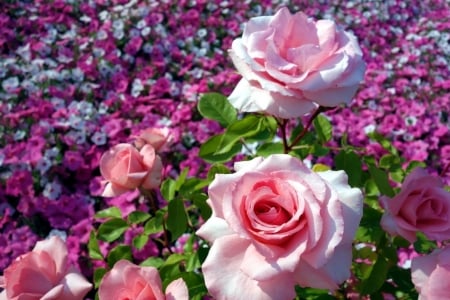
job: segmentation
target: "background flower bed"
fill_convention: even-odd
[[[129,141],[144,128],[169,126],[174,137],[171,149],[163,157],[166,176],[176,176],[187,166],[191,175],[203,175],[209,166],[198,156],[199,146],[222,128],[216,123],[202,118],[196,110],[197,101],[202,93],[217,91],[228,95],[239,79],[227,54],[233,39],[241,34],[241,25],[251,17],[270,14],[286,4],[293,11],[301,10],[314,18],[333,18],[357,35],[368,66],[364,82],[352,106],[328,112],[334,131],[330,146],[337,145],[344,134],[351,145],[362,147],[366,152],[381,156],[385,150],[369,139],[368,133],[376,131],[387,137],[407,160],[423,161],[450,183],[450,170],[445,170],[450,162],[449,78],[450,28],[449,6],[443,1],[391,1],[377,2],[355,1],[179,1],[31,1],[3,1],[0,5],[0,65],[0,216],[0,270],[4,269],[17,256],[30,250],[36,241],[53,234],[66,236],[71,259],[89,276],[92,271],[87,259],[86,244],[94,224],[93,213],[110,205],[117,205],[125,215],[136,209],[147,210],[147,205],[136,192],[109,199],[99,197],[102,190],[98,165],[101,154],[113,145]],[[160,251],[157,244],[150,244],[134,255],[143,259]],[[135,228],[127,231],[128,243],[141,229]],[[332,160],[326,155],[318,161],[331,165]]]

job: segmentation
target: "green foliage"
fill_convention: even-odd
[[[380,158],[364,155],[364,150],[348,145],[345,134],[341,140],[341,147],[331,147],[333,127],[325,115],[319,115],[304,125],[299,121],[292,131],[291,124],[285,120],[258,114],[237,114],[225,96],[215,93],[208,93],[201,98],[197,106],[199,112],[203,117],[219,122],[224,129],[222,133],[211,137],[200,146],[199,156],[211,165],[204,177],[189,177],[189,169],[183,169],[176,178],[167,178],[161,183],[160,192],[167,204],[148,212],[133,211],[125,219],[118,208],[111,207],[98,212],[95,217],[103,222],[90,236],[87,247],[90,259],[105,260],[110,268],[121,258],[133,261],[132,248],[141,249],[151,242],[156,243],[161,251],[160,256],[148,257],[139,265],[157,267],[165,287],[177,278],[183,278],[188,287],[190,299],[201,299],[208,293],[201,272],[201,266],[209,253],[210,245],[195,235],[200,223],[211,217],[213,211],[208,203],[207,187],[221,174],[230,174],[229,164],[238,153],[247,155],[246,159],[256,155],[266,157],[273,154],[286,152],[301,159],[312,159],[314,173],[332,170],[343,170],[347,174],[349,185],[362,190],[364,195],[363,215],[354,239],[352,272],[354,276],[351,282],[346,282],[333,294],[325,290],[296,287],[297,299],[345,299],[347,290],[353,290],[372,299],[383,299],[383,294],[388,293],[400,299],[412,299],[417,298],[409,271],[397,267],[397,250],[411,246],[405,238],[389,236],[380,225],[383,211],[379,201],[380,196],[394,197],[399,189],[396,184],[401,184],[408,173],[418,166],[425,166],[420,162],[411,162],[406,166],[404,160],[389,140],[377,133],[371,133],[370,138],[381,145],[387,152]],[[427,254],[437,247],[436,243],[427,239],[423,234],[418,233],[414,248],[418,253]],[[134,237],[131,245],[122,244],[125,230],[142,226],[144,231]],[[99,240],[110,243],[114,246],[105,258],[100,251]],[[107,269],[98,268],[93,275],[96,286]],[[329,154],[334,164],[329,166],[319,162],[318,158]]]
[[[242,150],[242,145],[237,143],[232,145],[229,151],[225,152],[217,153],[220,148],[224,134],[216,135],[207,140],[204,144],[202,144],[200,148],[199,155],[202,158],[206,161],[212,163],[222,163],[228,161],[238,153]]]
[[[135,248],[139,250],[140,250],[146,245],[149,240],[149,235],[148,235],[144,233],[142,234],[140,234],[134,237],[132,243]]]
[[[113,248],[108,254],[107,258],[107,262],[109,267],[112,268],[116,262],[122,259],[131,261],[132,260],[132,256],[131,247],[127,245],[120,244]]]
[[[344,170],[348,176],[348,180],[349,184],[353,187],[361,187],[362,181],[362,176],[363,172],[361,159],[354,151],[350,150],[345,151],[343,150],[336,155],[334,159],[335,166],[337,170]]]
[[[133,211],[128,215],[127,220],[132,224],[137,224],[142,223],[146,221],[151,218],[151,215],[145,212],[139,211]]]
[[[198,102],[197,108],[201,115],[206,118],[218,121],[224,128],[228,126],[236,121],[237,115],[236,111],[224,95],[217,93],[208,93],[203,95]]]
[[[144,233],[148,235],[158,233],[163,231],[163,224],[165,212],[161,210],[160,210],[158,211],[157,211],[153,217],[152,217],[145,223],[144,228]]]
[[[414,250],[419,253],[426,254],[430,253],[431,252],[435,249],[437,248],[436,242],[435,241],[431,241],[422,233],[417,231],[416,236],[417,240],[414,243]]]
[[[87,246],[88,246],[89,257],[95,260],[103,260],[103,256],[100,250],[97,238],[94,231],[91,231],[89,241]]]
[[[380,169],[373,165],[368,165],[369,172],[381,194],[391,197],[393,197],[395,194],[394,190],[390,184],[389,180],[388,173]]]
[[[102,277],[103,278],[107,271],[105,268],[97,268],[96,270],[95,268],[93,279],[94,277],[94,287],[97,288],[99,287]]]
[[[116,240],[129,228],[129,224],[124,220],[120,218],[112,218],[99,226],[98,233],[97,235],[98,239],[108,242],[112,242]]]
[[[99,211],[95,214],[95,218],[121,218],[122,216],[120,211],[119,208],[113,206],[103,210]]]
[[[323,115],[318,115],[314,120],[313,122],[315,130],[321,142],[324,143],[330,141],[330,140],[332,136],[332,128],[331,124],[327,118]]]
[[[176,198],[169,203],[168,208],[167,227],[171,234],[171,238],[173,242],[184,233],[187,227],[187,217],[184,204],[182,200],[178,198]]]

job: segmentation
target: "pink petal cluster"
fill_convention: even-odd
[[[428,238],[433,240],[442,241],[450,239],[450,193],[444,189],[444,185],[440,178],[432,176],[421,168],[416,168],[406,177],[402,185],[401,190],[396,196],[391,199],[383,196],[380,200],[385,211],[381,220],[381,226],[389,233],[393,235],[399,235],[411,242],[416,241],[416,232],[423,232]]]
[[[162,128],[156,128],[152,127],[141,131],[140,135],[136,137],[135,144],[136,148],[141,149],[144,145],[148,144],[152,146],[156,152],[161,151],[171,143],[173,139],[170,129],[166,127]]]
[[[354,35],[341,29],[331,20],[324,20],[314,21],[301,12],[291,14],[287,8],[282,8],[273,16],[253,17],[245,26],[242,38],[235,39],[229,52],[234,64],[238,71],[243,77],[229,97],[230,102],[239,110],[249,112],[263,111],[281,118],[289,118],[302,116],[310,112],[319,105],[331,107],[350,102],[364,76],[365,68],[361,50]]]
[[[132,144],[122,143],[114,146],[108,151],[104,153],[100,160],[100,172],[107,182],[102,195],[106,197],[110,197],[117,196],[125,192],[141,187],[145,189],[153,189],[158,187],[161,182],[162,170],[163,165],[161,159],[156,153],[154,148],[148,144],[144,145],[139,151]]]
[[[416,289],[419,293],[419,300],[441,300],[450,299],[450,248],[448,245],[447,247],[433,251],[431,254],[414,258],[412,261],[411,270],[412,280]]]
[[[186,284],[181,278],[174,281],[169,284],[163,293],[161,278],[156,268],[150,267],[140,267],[126,260],[119,260],[110,271],[105,274],[100,284],[98,294],[100,300],[109,300],[113,299],[122,300],[128,299],[143,300],[180,300],[189,299],[188,290]]]
[[[348,186],[346,174],[342,171],[331,171],[314,173],[299,160],[289,155],[272,155],[265,159],[259,157],[252,160],[235,163],[236,174],[217,174],[209,189],[209,200],[214,215],[197,231],[198,235],[212,243],[211,249],[202,267],[206,285],[212,296],[218,299],[291,299],[295,297],[294,285],[335,290],[341,282],[349,278],[352,253],[352,241],[362,215],[362,195],[360,190]]]
[[[30,252],[20,256],[8,267],[4,271],[4,276],[0,278],[0,285],[5,289],[0,294],[0,300],[17,300],[21,299],[36,300],[45,299],[52,300],[82,300],[92,287],[92,284],[87,281],[78,271],[68,265],[67,260],[68,253],[66,245],[59,237],[54,236],[46,240],[37,242],[33,250]]]

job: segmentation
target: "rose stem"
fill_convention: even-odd
[[[285,119],[280,120],[276,119],[278,124],[280,127],[282,135],[283,145],[284,149],[284,153],[287,154],[289,152],[287,140],[286,128],[287,120]]]
[[[293,147],[305,136],[312,124],[314,119],[322,112],[332,109],[332,108],[321,106],[319,106],[313,113],[308,121],[306,125],[302,131],[296,138],[292,143],[291,145],[287,146],[287,149],[285,147],[285,153],[289,152],[292,148]]]

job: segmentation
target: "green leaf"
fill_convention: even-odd
[[[254,115],[247,115],[242,119],[235,122],[228,127],[223,135],[215,154],[222,154],[227,152],[231,150],[234,145],[242,138],[253,136],[259,133],[263,119],[258,117]]]
[[[103,277],[107,272],[108,271],[104,268],[98,268],[94,270],[94,274],[93,276],[94,282],[94,286],[96,289],[98,288]]]
[[[393,171],[398,169],[402,167],[402,159],[398,156],[391,154],[386,154],[381,157],[379,163],[379,167],[388,170]]]
[[[164,263],[159,269],[161,278],[163,278],[164,287],[168,284],[168,283],[181,276],[180,263],[186,260],[186,256],[182,254],[174,253],[169,256]]]
[[[205,285],[203,277],[195,272],[183,272],[181,275],[188,288],[189,295],[189,299],[202,299],[201,296],[202,296],[208,293],[208,292]],[[200,296],[200,298],[196,297]]]
[[[145,212],[141,211],[133,211],[128,215],[127,220],[132,224],[137,224],[142,223],[146,221],[151,218],[151,215]]]
[[[223,134],[217,135],[210,138],[205,143],[200,146],[199,156],[208,162],[213,163],[220,163],[229,161],[233,157],[242,150],[242,145],[238,143],[233,145],[229,151],[225,153],[219,153],[221,154],[216,153],[222,140]]]
[[[158,233],[163,231],[163,227],[164,215],[165,215],[164,211],[160,210],[156,212],[155,216],[150,219],[145,223],[144,228],[144,233],[148,235]]]
[[[432,241],[429,240],[423,233],[419,232],[417,232],[416,235],[417,239],[414,243],[414,250],[419,253],[427,254],[431,252],[433,250],[437,248],[436,242]]]
[[[215,164],[210,167],[210,168],[207,175],[207,179],[210,181],[214,180],[216,174],[229,174],[230,172],[230,170],[225,165],[221,164]]]
[[[394,262],[384,255],[380,254],[377,258],[376,262],[369,268],[370,270],[367,277],[363,278],[362,282],[360,286],[360,292],[365,295],[374,293],[378,291],[382,286],[386,280],[388,272],[390,267]]]
[[[158,257],[150,257],[140,263],[140,266],[149,266],[153,267],[158,268],[164,264],[164,260],[162,258]]]
[[[97,238],[94,231],[90,231],[90,236],[87,247],[88,247],[89,257],[95,260],[103,260],[103,256],[100,250]]]
[[[164,199],[169,202],[174,198],[176,191],[176,183],[174,179],[168,178],[162,182],[160,190],[161,190],[161,193]]]
[[[312,300],[333,300],[337,299],[334,296],[330,295],[328,290],[322,289],[305,288],[298,286],[295,287],[295,288],[297,296],[301,299]]]
[[[110,242],[114,241],[121,237],[122,235],[129,227],[128,223],[124,220],[119,218],[113,218],[115,219],[111,219],[100,225],[98,230],[97,237],[101,240],[105,241]]]
[[[128,260],[131,261],[132,259],[132,254],[131,247],[127,245],[118,245],[110,251],[107,257],[107,262],[109,267],[112,268],[116,262],[122,259]]]
[[[136,249],[141,250],[147,243],[149,239],[149,235],[148,235],[144,233],[138,235],[133,238],[133,245]]]
[[[279,154],[284,153],[284,147],[282,143],[281,142],[278,142],[274,143],[265,143],[258,147],[256,155],[266,157],[272,154]]]
[[[382,213],[375,209],[368,206],[364,206],[364,212],[359,226],[356,233],[355,240],[361,242],[378,243],[384,235],[384,230],[380,227],[380,223],[382,215]]]
[[[95,218],[120,218],[122,217],[121,212],[119,208],[113,206],[106,209],[100,211],[95,214]]]
[[[276,119],[272,117],[268,116],[258,116],[259,120],[258,126],[258,130],[255,134],[249,135],[246,138],[246,142],[250,143],[255,142],[266,141],[273,140],[273,138],[277,131],[278,125]]]
[[[332,128],[331,124],[327,118],[323,115],[318,115],[313,121],[314,127],[317,134],[319,138],[322,143],[328,142],[331,139],[332,135]]]
[[[318,163],[318,164],[313,165],[312,170],[314,172],[318,172],[329,171],[331,168],[329,166],[322,164]]]
[[[362,163],[360,158],[355,152],[351,151],[340,151],[334,159],[336,169],[345,171],[348,177],[348,181],[350,186],[355,187],[360,187],[362,183],[361,184],[362,170]]]
[[[232,106],[228,100],[224,95],[217,93],[207,93],[201,97],[198,103],[197,108],[201,115],[206,118],[216,120],[224,127],[228,126],[236,121],[237,115],[236,109]]]
[[[184,168],[178,177],[176,181],[176,183],[175,190],[178,191],[183,184],[184,184],[188,174],[189,170],[189,168]]]
[[[191,200],[192,200],[194,205],[200,210],[200,214],[203,219],[206,220],[210,217],[212,213],[212,209],[211,208],[206,201],[207,201],[208,197],[206,194],[202,193],[198,193],[191,196]]]
[[[191,194],[195,193],[207,186],[208,186],[209,182],[206,180],[201,179],[193,177],[194,178],[188,178],[181,187],[180,190],[180,194],[185,197],[188,198],[192,195]]]
[[[183,201],[177,198],[170,202],[169,201],[168,210],[167,227],[171,233],[171,240],[174,241],[183,234],[187,227],[187,217]]]
[[[398,156],[398,152],[396,148],[393,146],[389,140],[380,134],[374,131],[368,134],[369,138],[370,138],[378,142],[383,148],[387,150],[392,154],[396,156]]]
[[[425,168],[426,166],[427,165],[423,162],[419,161],[410,161],[406,169],[406,173],[408,174],[413,170],[418,167]]]
[[[381,170],[373,165],[368,165],[369,172],[374,180],[376,185],[381,193],[386,196],[391,197],[395,196],[395,194],[394,190],[390,184],[389,182],[388,173],[385,171]]]

